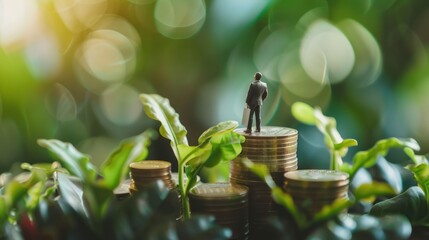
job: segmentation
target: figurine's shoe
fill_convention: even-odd
[[[258,129],[254,132],[260,133],[260,131],[262,130]]]
[[[251,132],[252,131],[248,129],[243,132],[250,134]]]

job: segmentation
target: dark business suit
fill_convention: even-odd
[[[265,99],[267,97],[268,91],[266,83],[262,82],[259,80],[254,80],[251,84],[247,95],[246,102],[248,105],[250,109],[250,114],[247,129],[249,131],[251,131],[253,119],[253,115],[255,114],[256,118],[256,127],[257,131],[260,131],[260,110],[262,103]]]

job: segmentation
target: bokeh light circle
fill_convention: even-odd
[[[134,27],[123,19],[115,16],[109,16],[101,21],[88,36],[84,43],[80,47],[76,54],[76,72],[82,85],[88,90],[99,95],[110,86],[123,83],[131,77],[135,70],[137,60],[136,53],[140,44],[140,39],[138,34]]]
[[[91,39],[86,41],[83,49],[83,57],[82,61],[86,64],[84,66],[87,71],[99,80],[107,82],[121,82],[125,79],[126,75],[126,71],[125,67],[123,63],[124,57],[119,49],[112,43],[103,39]]]
[[[271,80],[276,81],[280,81],[280,77],[278,73],[278,66],[279,62],[287,52],[287,46],[293,41],[292,37],[286,29],[280,29],[273,32],[268,26],[260,33],[256,41],[254,51],[254,62],[256,66],[260,71],[264,73],[264,76]]]
[[[157,30],[166,37],[174,39],[183,39],[191,37],[199,31],[205,22],[206,14],[206,8],[204,0],[158,0],[156,4],[154,16],[155,17]]]
[[[363,26],[358,22],[352,19],[348,19],[343,21],[338,24],[339,28],[345,33],[353,47],[356,57],[355,65],[351,73],[349,78],[350,82],[353,86],[361,87],[365,87],[375,82],[378,78],[382,70],[382,57],[381,50],[376,40],[372,34]]]
[[[291,50],[287,53],[283,54],[282,58],[279,62],[278,67],[278,72],[282,85],[295,95],[307,99],[316,97],[323,89],[327,83],[323,81],[319,82],[312,79],[298,62],[298,58],[299,53],[295,50]]]
[[[10,49],[15,47],[20,47],[25,44],[29,37],[37,30],[36,26],[39,20],[39,10],[36,1],[18,0],[0,0],[0,46],[6,49]]]
[[[100,98],[102,111],[107,119],[117,125],[121,125],[126,126],[134,123],[138,120],[141,115],[143,110],[142,105],[139,100],[139,92],[134,88],[127,85],[121,85],[119,86],[111,87],[102,94]]]
[[[75,119],[77,115],[77,105],[75,99],[69,90],[64,86],[60,84],[55,84],[51,90],[45,95],[45,106],[49,113],[58,121],[69,121]]]
[[[57,0],[53,2],[57,11],[64,23],[68,28],[70,30],[74,32],[79,32],[83,30],[87,29],[93,26],[105,15],[109,5],[109,0]]]
[[[300,48],[300,60],[304,69],[310,77],[317,81],[322,82],[328,79],[330,83],[337,83],[343,81],[349,74],[352,70],[355,62],[355,55],[352,47],[346,36],[337,28],[330,23],[324,20],[318,20],[309,26],[309,27],[303,38]]]

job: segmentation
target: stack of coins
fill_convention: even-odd
[[[181,197],[177,188],[177,185],[173,179],[171,173],[171,163],[166,161],[152,160],[144,160],[146,161],[134,162],[129,165],[130,170],[130,174],[131,180],[129,188],[131,194],[138,192],[136,191],[145,190],[149,184],[153,183],[158,180],[162,180],[168,189],[170,189],[169,196],[168,194],[166,203],[176,203],[172,210],[175,212],[177,219],[181,219],[182,215],[181,206]]]
[[[227,227],[232,230],[232,239],[247,239],[249,234],[248,215],[248,188],[244,186],[229,184],[231,183],[205,183],[195,186],[197,187],[192,188],[189,194],[189,199],[191,211],[192,214],[205,214],[214,215],[216,223],[222,226]]]
[[[130,187],[131,191],[144,189],[147,185],[161,179],[169,189],[174,189],[176,186],[172,179],[171,172],[171,163],[165,161],[151,160],[145,160],[147,161],[134,162],[129,165],[130,169],[130,173],[131,181]]]
[[[326,205],[328,205],[339,199],[346,199],[348,190],[349,178],[348,174],[342,171],[328,170],[299,170],[291,172],[285,173],[284,178],[285,176],[284,190],[291,195],[295,203],[302,212],[310,219]]]
[[[297,169],[297,154],[296,156],[298,134],[297,130],[283,127],[262,127],[261,132],[248,134],[244,132],[246,129],[237,129],[236,132],[243,135],[246,139],[242,146],[242,151],[240,155],[230,163],[230,183],[245,185],[249,188],[249,214],[250,232],[251,238],[258,238],[264,234],[264,229],[267,224],[267,217],[278,214],[278,208],[271,196],[271,191],[265,182],[252,173],[247,167],[242,164],[242,159],[248,159],[256,163],[265,164],[268,168],[273,179],[279,186],[283,185],[285,172],[293,171]]]

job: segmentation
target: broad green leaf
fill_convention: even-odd
[[[182,157],[182,161],[179,163],[191,166],[192,168],[196,168],[198,166],[204,163],[209,157],[211,153],[211,147],[212,147],[209,143],[205,143],[197,146],[193,146],[183,145],[185,144],[178,145],[178,148]]]
[[[393,195],[397,194],[395,190],[390,185],[386,183],[376,182],[371,182],[373,183],[368,183],[362,184],[355,190],[354,194],[356,198],[356,200],[361,200],[369,202],[373,202],[377,196],[386,196]]]
[[[291,107],[291,111],[293,116],[299,121],[309,125],[315,125],[317,124],[317,120],[314,113],[314,109],[309,105],[305,103],[301,102],[295,102]]]
[[[392,198],[378,203],[374,205],[370,211],[370,214],[378,217],[390,215],[395,214],[399,214],[404,215],[414,224],[421,224],[428,225],[429,221],[428,216],[429,216],[428,207],[427,201],[423,191],[419,187],[415,186],[408,189],[404,192]]]
[[[92,165],[88,156],[83,154],[76,149],[72,144],[53,139],[52,140],[40,139],[36,142],[41,146],[48,149],[53,156],[62,163],[67,170],[72,174],[78,177],[86,182],[91,182],[95,181],[97,174],[95,166]]]
[[[154,94],[141,94],[140,97],[141,101],[143,104],[146,115],[151,118],[160,122],[161,124],[159,131],[162,136],[170,140],[170,144],[175,155],[179,162],[182,158],[178,149],[178,145],[184,144],[185,145],[189,145],[186,137],[187,133],[186,128],[182,124],[179,119],[179,115],[170,105],[169,100],[158,95]]]
[[[429,205],[429,165],[427,164],[420,164],[418,165],[408,165],[406,168],[413,172],[415,178],[418,184],[418,185],[423,191],[426,197],[426,199]]]
[[[206,167],[212,167],[216,166],[220,163],[230,161],[234,159],[241,153],[242,149],[241,143],[243,143],[245,139],[243,135],[230,131],[228,132],[224,132],[213,135],[210,140],[211,147],[211,153],[204,165]]]
[[[200,135],[199,140],[198,138],[198,143],[201,144],[209,139],[214,135],[222,133],[231,131],[235,129],[238,125],[239,124],[235,121],[224,121],[208,129]]]
[[[388,139],[384,139],[380,140],[370,149],[366,151],[361,151],[356,154],[353,159],[353,166],[352,171],[350,174],[350,179],[352,179],[355,173],[362,167],[367,168],[373,166],[376,162],[378,155],[385,156],[391,148],[403,148],[408,147],[415,150],[419,150],[420,148],[417,142],[413,139],[406,139],[390,138]]]
[[[317,213],[315,215],[312,222],[314,223],[328,220],[334,217],[348,209],[348,208],[354,203],[347,199],[341,198],[342,199],[338,199],[331,204],[330,205],[326,205]]]
[[[106,186],[107,188],[112,190],[116,188],[120,183],[123,179],[125,175],[128,171],[128,165],[132,162],[142,160],[146,158],[148,154],[148,147],[150,144],[150,140],[155,134],[153,131],[149,130],[137,136],[122,141],[119,147],[115,151],[111,153],[107,160],[101,165],[101,172],[103,176],[102,184]]]
[[[78,213],[83,217],[89,218],[89,214],[86,208],[85,208],[83,196],[83,191],[82,186],[76,184],[76,181],[79,181],[79,179],[75,179],[73,182],[68,175],[62,173],[58,173],[57,175],[58,185],[60,193],[61,198],[65,201]]]

